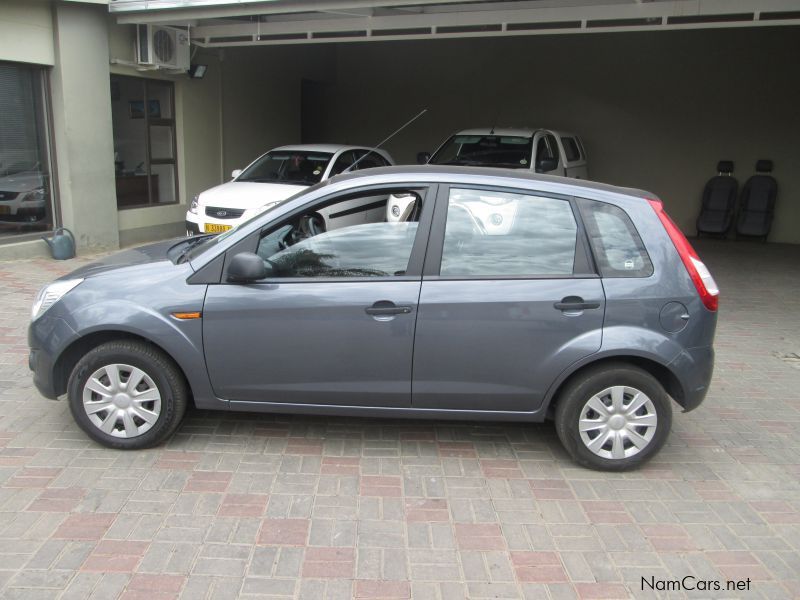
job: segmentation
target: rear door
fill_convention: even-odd
[[[572,199],[519,190],[440,186],[426,259],[419,303],[413,361],[412,404],[414,408],[501,411],[533,411],[539,408],[549,386],[567,366],[600,349],[605,300],[601,280],[591,269],[586,239]]]

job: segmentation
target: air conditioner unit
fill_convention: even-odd
[[[152,25],[137,25],[137,40],[136,55],[138,64],[168,69],[187,70],[190,65],[190,41],[187,31],[172,27]]]

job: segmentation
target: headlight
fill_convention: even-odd
[[[40,201],[44,200],[45,196],[44,187],[39,187],[29,192],[23,196],[22,200],[23,202]]]
[[[31,319],[35,320],[43,314],[67,293],[73,289],[84,280],[83,279],[73,279],[56,281],[43,287],[38,293],[36,297],[32,308]]]
[[[198,212],[198,196],[195,196],[192,201],[189,210],[190,213],[197,214]]]

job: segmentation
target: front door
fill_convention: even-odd
[[[582,234],[569,199],[493,190],[451,188],[437,206],[420,296],[414,356],[412,406],[416,408],[531,412],[539,408],[551,383],[566,367],[600,348],[605,300],[600,278],[592,274],[581,238]]]
[[[203,313],[203,338],[208,370],[216,396],[231,401],[390,407],[409,407],[411,396],[411,366],[414,331],[420,285],[422,258],[428,231],[424,187],[399,191],[418,195],[423,207],[421,221],[363,223],[321,233],[304,226],[308,218],[322,209],[353,202],[353,195],[307,209],[308,213],[294,215],[279,223],[268,225],[258,243],[257,253],[274,269],[271,277],[254,284],[223,283],[209,286]],[[371,190],[354,199],[385,198],[397,190]]]

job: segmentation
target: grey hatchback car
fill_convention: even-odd
[[[79,269],[41,289],[35,301],[29,333],[30,364],[37,387],[49,399],[66,395],[75,421],[91,438],[110,448],[137,449],[161,443],[177,429],[189,402],[203,409],[331,415],[429,418],[536,422],[552,417],[563,446],[580,465],[614,471],[635,467],[653,456],[664,444],[672,422],[672,399],[687,411],[696,408],[706,395],[712,373],[718,290],[712,276],[656,198],[642,191],[500,169],[422,166],[381,168],[334,178],[310,188],[221,235],[174,240],[122,252]],[[399,222],[383,221],[389,196],[411,198]]]

